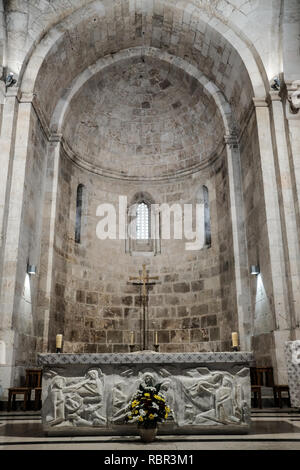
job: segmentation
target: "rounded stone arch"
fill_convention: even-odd
[[[184,71],[197,80],[209,96],[213,98],[221,114],[226,134],[229,134],[236,129],[236,124],[233,117],[231,107],[224,95],[215,84],[196,68],[182,59],[171,55],[167,52],[153,47],[137,47],[130,49],[121,51],[113,55],[99,59],[95,64],[84,71],[74,79],[71,85],[65,92],[57,104],[51,119],[50,126],[52,132],[60,134],[61,132],[65,114],[72,99],[87,82],[96,74],[107,67],[129,58],[147,56],[164,61]]]
[[[84,10],[87,19],[95,17],[101,17],[105,16],[106,10],[106,1],[100,2],[96,0],[88,4],[88,9],[86,6],[75,11],[55,25],[44,34],[37,43],[32,46],[25,59],[19,76],[20,88],[23,93],[33,93],[35,89],[36,81],[40,69],[48,54],[65,32],[81,22]],[[248,41],[244,33],[240,30],[227,19],[223,21],[220,15],[204,20],[205,16],[200,8],[193,4],[194,11],[198,11],[200,21],[214,31],[214,34],[220,34],[231,46],[237,53],[244,64],[250,78],[255,97],[260,97],[265,96],[269,88],[266,72],[259,54],[250,41]],[[186,2],[171,6],[169,0],[163,0],[165,4],[172,8],[180,9],[183,14],[188,11],[191,6],[191,2]]]
[[[148,205],[152,205],[155,204],[155,201],[151,194],[146,191],[138,191],[134,193],[129,202],[129,205],[132,205],[137,204],[143,201],[144,202]]]

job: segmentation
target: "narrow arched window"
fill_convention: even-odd
[[[81,243],[81,235],[82,223],[83,203],[83,199],[84,185],[80,184],[79,184],[77,188],[76,207],[76,211],[75,232],[75,242],[77,243]]]
[[[211,228],[210,215],[209,194],[208,188],[205,186],[203,186],[203,191],[204,211],[204,220],[205,240],[205,245],[207,246],[211,246]]]
[[[127,227],[126,231],[127,235],[125,245],[125,251],[132,255],[153,256],[161,253],[160,220],[160,214],[151,195],[145,192],[139,192],[134,195],[128,207],[127,218]]]
[[[136,239],[139,240],[149,240],[150,236],[149,232],[150,226],[150,222],[149,218],[150,216],[149,209],[148,205],[144,202],[142,202],[137,205],[137,210],[136,215],[137,213],[136,224]]]

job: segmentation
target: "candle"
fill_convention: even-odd
[[[131,331],[131,343],[129,344],[133,345],[134,343],[134,333],[135,332]]]
[[[57,334],[56,337],[56,347],[57,349],[61,349],[62,347],[62,341],[63,335],[61,334]]]
[[[156,330],[155,332],[155,343],[157,346],[158,342],[158,334]]]
[[[233,332],[232,335],[232,346],[234,347],[238,347],[238,334],[237,332]]]

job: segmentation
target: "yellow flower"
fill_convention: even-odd
[[[144,393],[144,396],[149,397],[150,397],[150,393]]]
[[[129,419],[131,420],[133,418],[132,415],[129,415],[128,418]]]
[[[167,405],[165,409],[168,414],[170,411],[170,409]]]
[[[167,419],[168,415],[168,413],[165,414],[165,419]]]
[[[155,398],[161,401],[165,402],[165,400],[161,397],[158,395],[154,395],[154,399]]]
[[[152,420],[154,419],[154,415],[153,414],[149,414],[149,419]]]
[[[144,420],[142,416],[139,416],[139,421],[142,422],[144,421],[142,420]]]

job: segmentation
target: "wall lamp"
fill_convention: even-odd
[[[260,274],[260,269],[259,265],[251,265],[250,268],[250,274],[252,275],[256,275],[256,276]]]
[[[37,269],[35,265],[31,265],[27,264],[27,274],[30,275],[36,275]]]

